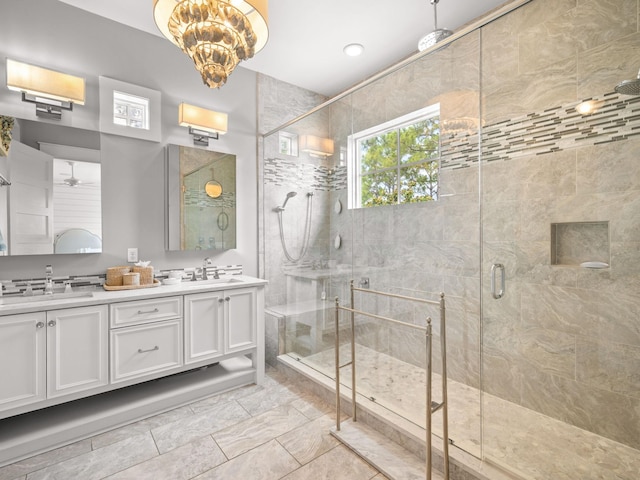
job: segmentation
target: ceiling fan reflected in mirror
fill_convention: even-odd
[[[87,182],[75,176],[75,163],[77,162],[71,161],[65,161],[71,168],[71,174],[65,173],[61,173],[61,175],[67,175],[67,177],[57,184],[61,185],[65,185],[71,187],[77,187],[81,185],[83,186],[92,185],[94,182]]]

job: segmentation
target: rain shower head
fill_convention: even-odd
[[[421,38],[418,45],[419,51],[425,50],[452,35],[454,33],[450,30],[446,29],[439,29],[437,26],[437,5],[440,0],[430,0],[430,2],[434,7],[434,29],[432,32]]]
[[[287,195],[283,204],[281,208],[284,209],[289,199],[297,195],[297,192],[292,192],[294,191],[287,193]]]
[[[640,70],[636,79],[623,81],[615,87],[615,92],[626,95],[633,95],[635,96],[640,95]]]

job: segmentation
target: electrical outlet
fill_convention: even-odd
[[[138,262],[138,248],[128,248],[127,256],[127,260],[129,263],[133,263]]]

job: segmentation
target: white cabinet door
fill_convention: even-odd
[[[242,350],[256,346],[257,312],[257,294],[255,288],[242,288],[224,291],[225,317],[225,353],[229,353]]]
[[[40,254],[53,253],[53,157],[17,141],[12,143],[9,156],[10,179],[12,184],[9,190],[9,251],[10,255]]]
[[[208,359],[212,359],[223,354],[223,340],[224,291],[215,291],[206,293],[187,295],[185,297],[185,364],[193,363]]]
[[[0,411],[44,400],[46,395],[46,330],[45,325],[46,317],[44,312],[31,313],[0,317]]]
[[[47,397],[51,398],[76,392],[83,391],[108,384],[108,310],[106,305],[72,308],[47,312]]]

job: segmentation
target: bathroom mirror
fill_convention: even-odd
[[[0,255],[14,255],[93,253],[102,252],[100,136],[98,132],[74,128],[38,121],[16,119],[12,132],[12,139],[8,155],[0,158],[0,174],[12,184],[0,186]]]
[[[236,159],[235,155],[191,147],[168,145],[166,158],[167,216],[167,250],[224,250],[236,248]]]

